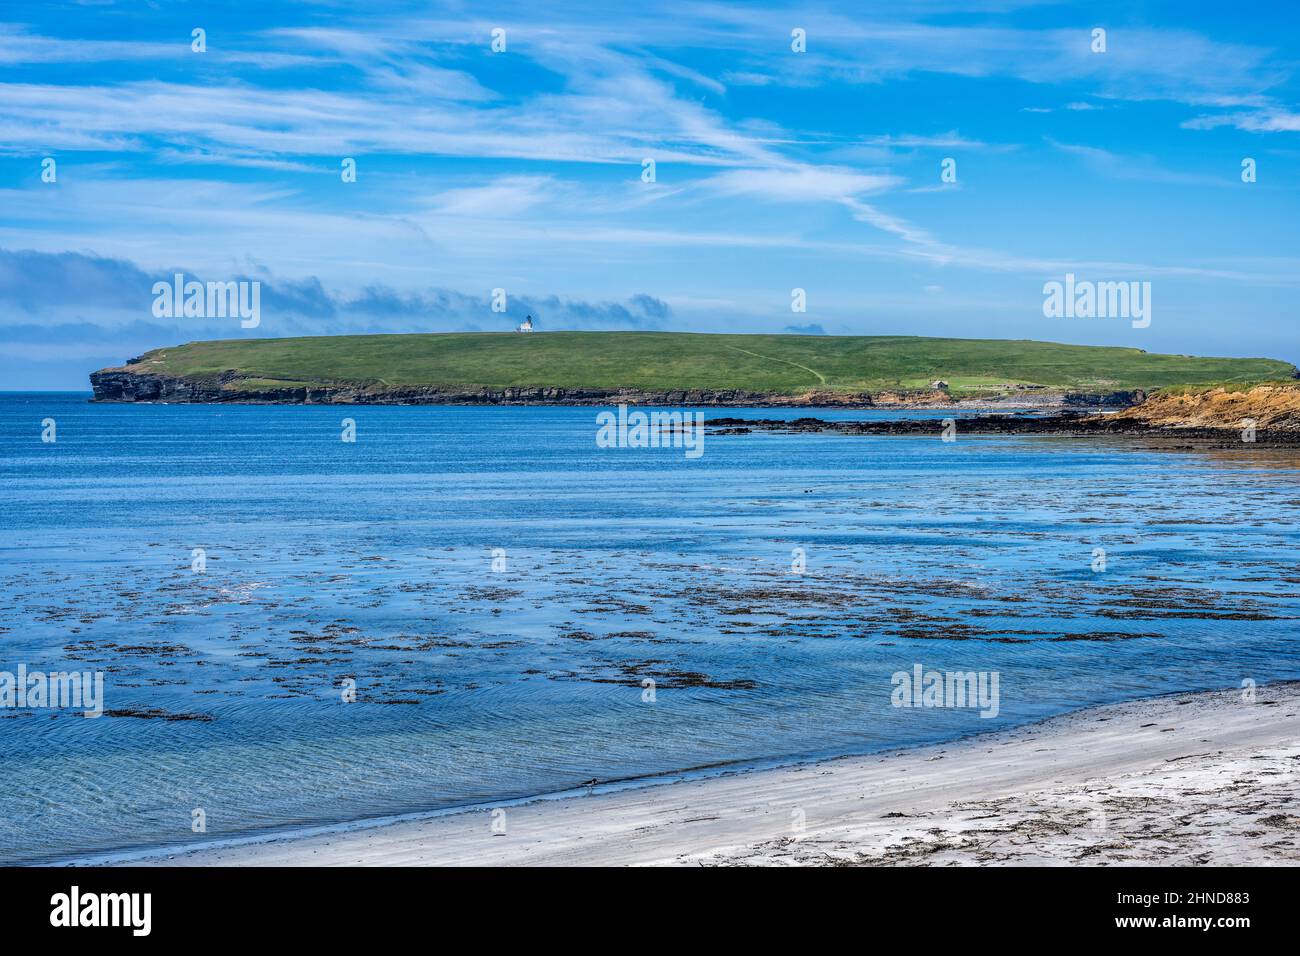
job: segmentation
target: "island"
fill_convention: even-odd
[[[635,404],[713,406],[966,407],[1120,409],[1142,404],[1153,390],[1247,389],[1270,382],[1286,389],[1300,374],[1292,363],[1269,358],[1216,358],[1150,353],[1140,349],[1071,345],[1039,341],[921,337],[577,331],[540,333],[449,333],[354,335],[202,341],[156,349],[90,376],[96,402],[331,404]]]

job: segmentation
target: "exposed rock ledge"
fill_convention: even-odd
[[[1165,448],[1231,447],[1236,448],[1274,447],[1300,447],[1300,430],[1274,427],[1256,430],[1248,440],[1238,428],[1187,425],[1177,426],[1151,424],[1124,414],[1091,415],[1078,412],[1065,411],[1057,414],[1039,415],[979,414],[955,420],[953,436],[1028,436],[1137,438],[1157,441]],[[805,417],[789,420],[717,417],[705,420],[712,434],[720,436],[745,435],[759,430],[787,434],[828,433],[843,435],[941,438],[945,425],[933,418],[833,420]]]
[[[1300,385],[1286,384],[1265,384],[1232,390],[1221,387],[1187,391],[1172,391],[1154,394],[1145,402],[1114,417],[1156,427],[1241,429],[1250,421],[1257,429],[1300,431]]]
[[[956,400],[942,390],[859,393],[812,391],[798,394],[694,389],[660,391],[600,388],[576,389],[550,386],[498,388],[444,385],[394,386],[371,382],[308,383],[250,387],[242,374],[233,371],[206,378],[177,378],[130,365],[90,373],[95,402],[115,402],[295,404],[504,405],[606,405],[619,403],[670,406],[834,406],[863,407],[964,406],[1125,408],[1146,398],[1142,391],[1097,394],[1050,391],[1021,392],[976,400]]]

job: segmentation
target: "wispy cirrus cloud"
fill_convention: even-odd
[[[1181,125],[1185,128],[1207,130],[1227,126],[1253,133],[1270,132],[1300,132],[1300,113],[1281,108],[1266,108],[1253,111],[1231,113],[1212,116],[1205,115],[1186,121]]]
[[[1091,169],[1108,178],[1153,184],[1168,184],[1219,187],[1236,185],[1235,169],[1231,170],[1234,175],[1213,176],[1165,168],[1160,165],[1156,158],[1149,155],[1127,155],[1085,144],[1063,143],[1049,137],[1045,139],[1054,149],[1077,158]]]

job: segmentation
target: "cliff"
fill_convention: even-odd
[[[90,378],[96,402],[149,402],[172,403],[475,405],[608,405],[612,404],[715,407],[740,406],[800,407],[1024,407],[1124,408],[1146,397],[1141,390],[1101,393],[1050,390],[999,393],[960,398],[941,390],[890,390],[871,392],[812,390],[793,394],[737,389],[695,389],[651,390],[624,388],[509,387],[445,386],[393,386],[380,383],[256,384],[233,372],[207,378],[185,378],[161,374],[136,364],[92,372]]]

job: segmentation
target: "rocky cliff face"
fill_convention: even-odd
[[[1083,409],[1123,409],[1142,404],[1147,400],[1147,393],[1140,389],[1107,393],[1094,393],[1066,392],[1062,404],[1068,407]]]
[[[207,387],[183,380],[158,375],[134,372],[123,368],[102,370],[89,374],[95,401],[140,402],[165,401],[188,402],[221,400],[207,397],[210,391]]]
[[[632,389],[573,389],[557,387],[515,387],[501,388],[442,386],[386,386],[363,383],[306,384],[256,388],[238,387],[238,378],[198,381],[124,369],[105,369],[90,375],[95,401],[110,402],[241,403],[285,404],[418,404],[505,405],[557,404],[572,405],[644,404],[718,406],[756,404],[781,405],[809,404],[808,398],[734,390],[696,390],[644,391]],[[872,404],[871,397],[828,394],[823,404]]]

